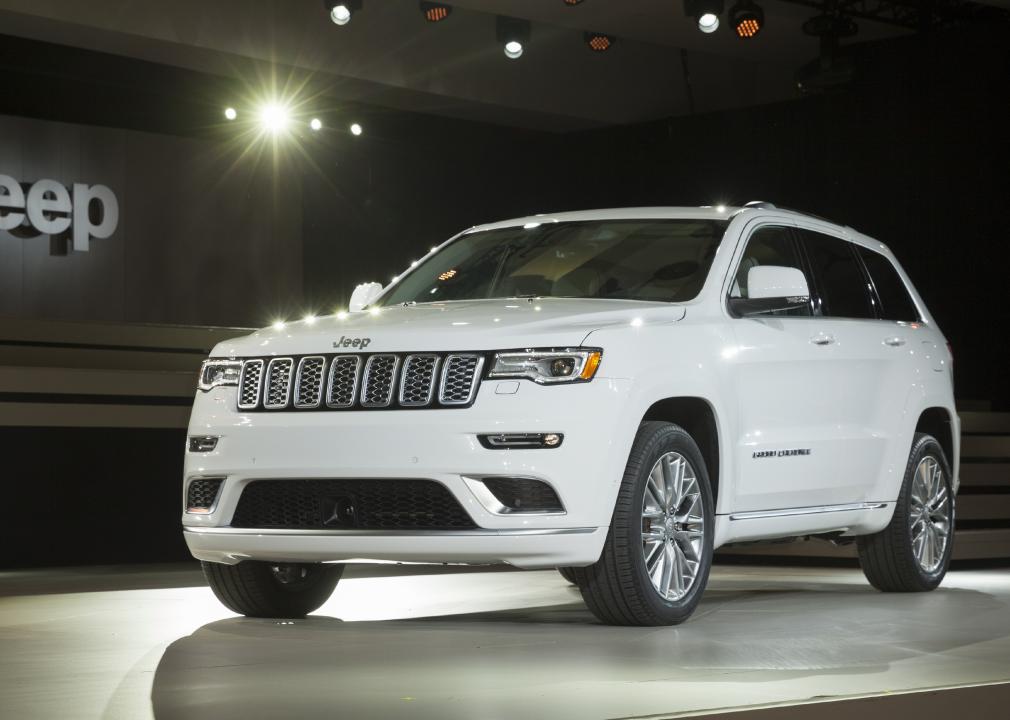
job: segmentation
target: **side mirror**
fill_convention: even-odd
[[[766,265],[749,268],[747,282],[748,298],[730,298],[730,308],[735,315],[743,316],[788,310],[805,307],[809,304],[809,289],[803,272],[796,268],[780,266]]]
[[[349,312],[359,312],[376,300],[382,292],[383,288],[381,284],[374,282],[357,285],[353,292],[349,302]]]

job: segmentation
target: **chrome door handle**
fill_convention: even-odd
[[[810,343],[821,346],[833,344],[835,340],[834,336],[822,333],[810,338]]]
[[[884,340],[884,344],[893,347],[900,347],[906,343],[905,339],[895,336],[893,337],[889,337]]]

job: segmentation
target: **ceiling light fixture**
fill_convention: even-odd
[[[350,132],[355,136],[360,136],[363,132],[363,127],[358,123],[352,123],[349,128]]]
[[[259,112],[258,119],[263,130],[275,135],[282,133],[288,128],[291,119],[290,115],[290,111],[288,107],[278,102],[271,102],[262,106]]]
[[[420,8],[423,15],[428,22],[435,23],[440,22],[448,18],[452,11],[453,7],[445,3],[422,1],[420,3]]]
[[[322,129],[322,121],[318,118],[312,118],[309,123],[310,129],[314,131],[318,131]]]
[[[724,0],[684,0],[684,6],[685,14],[695,19],[699,30],[704,33],[709,34],[715,32],[720,24],[720,16],[724,9]]]
[[[359,12],[362,8],[363,0],[324,0],[324,5],[328,10],[331,21],[339,26],[343,26],[349,23],[354,12]]]
[[[748,39],[757,35],[764,26],[764,10],[751,0],[740,0],[730,9],[730,23],[739,38]]]
[[[604,52],[610,49],[614,44],[616,40],[614,36],[603,33],[595,32],[584,32],[584,40],[591,51],[598,52]]]
[[[237,111],[232,107],[227,107],[224,111],[224,115],[227,120],[231,121],[237,119]]]
[[[499,16],[496,21],[496,35],[498,42],[502,44],[505,55],[510,59],[517,59],[522,56],[529,41],[531,33],[531,24],[528,20]]]

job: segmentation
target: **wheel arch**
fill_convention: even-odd
[[[940,406],[934,406],[923,409],[920,413],[916,423],[915,432],[929,434],[937,440],[943,450],[949,465],[953,468],[956,461],[955,452],[954,425],[952,414],[947,408]]]
[[[664,398],[653,402],[643,415],[641,421],[657,420],[677,424],[689,433],[698,445],[706,464],[710,480],[714,503],[718,509],[721,471],[719,425],[714,407],[706,398],[692,396],[678,396]]]

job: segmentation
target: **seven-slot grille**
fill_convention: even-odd
[[[238,393],[238,408],[245,411],[272,410],[467,407],[473,402],[481,379],[484,359],[479,353],[434,353],[388,354],[319,356],[254,358],[244,360]]]

